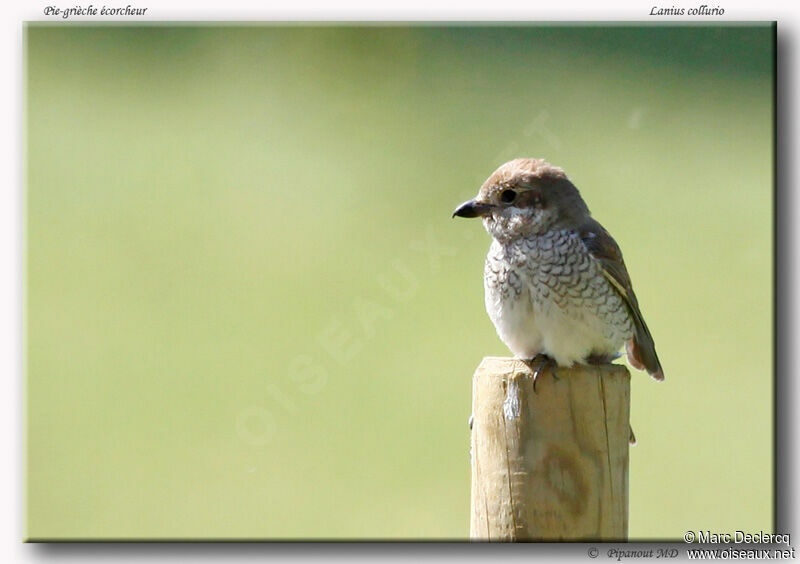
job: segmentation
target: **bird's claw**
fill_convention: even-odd
[[[532,359],[525,361],[526,363],[532,371],[532,380],[534,393],[536,393],[536,383],[539,376],[543,374],[546,368],[550,367],[553,376],[555,380],[558,380],[555,369],[556,363],[552,358],[544,354],[538,354]]]

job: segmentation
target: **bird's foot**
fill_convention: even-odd
[[[474,418],[474,414],[471,414],[468,419],[468,424],[470,431],[473,429]]]
[[[549,367],[554,379],[558,380],[556,369],[557,364],[554,359],[545,354],[539,353],[534,358],[522,361],[532,370],[533,376],[532,378],[533,382],[533,388],[535,394],[536,392],[536,382],[540,375]]]
[[[608,364],[621,357],[621,353],[616,352],[609,354],[591,354],[587,356],[584,362],[588,365],[597,365]]]

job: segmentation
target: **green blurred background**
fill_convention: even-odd
[[[26,27],[27,265],[27,538],[301,538],[462,539],[468,536],[470,377],[483,355],[507,355],[483,309],[482,269],[489,238],[478,223],[452,220],[450,214],[499,164],[516,156],[540,156],[566,169],[596,216],[619,241],[667,375],[663,385],[636,371],[632,380],[632,422],[639,440],[630,461],[630,538],[679,538],[687,529],[769,531],[773,528],[772,367],[772,27],[405,26],[30,26]]]

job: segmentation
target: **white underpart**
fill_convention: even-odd
[[[530,296],[526,291],[517,300],[504,300],[487,285],[485,289],[485,303],[487,312],[494,325],[500,338],[518,358],[530,359],[543,351],[544,338],[535,314]]]
[[[551,356],[559,365],[568,366],[583,361],[591,354],[612,355],[632,336],[632,324],[623,303],[605,279],[597,265],[574,234],[560,232],[531,238],[508,245],[494,241],[487,258],[485,282],[486,309],[501,339],[518,358],[529,359],[541,353]]]

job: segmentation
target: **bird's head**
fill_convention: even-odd
[[[542,159],[520,158],[508,162],[501,166],[484,182],[476,198],[463,203],[455,211],[453,216],[470,218],[481,217],[487,231],[497,240],[505,242],[524,236],[539,235],[552,230],[578,226],[590,213],[575,186],[571,183],[562,169],[551,165]]]

